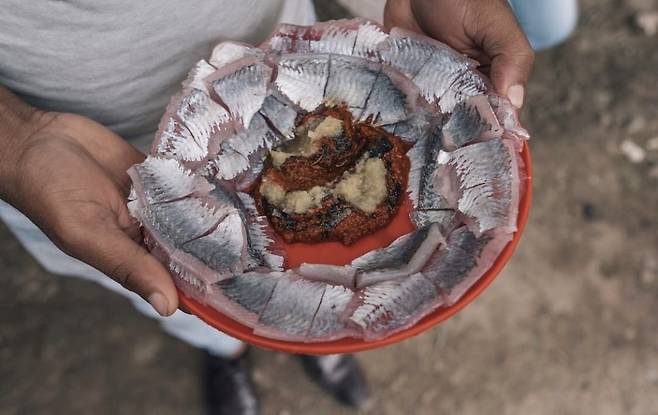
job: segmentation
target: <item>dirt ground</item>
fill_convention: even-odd
[[[531,218],[518,250],[507,269],[480,298],[453,318],[433,330],[401,344],[358,355],[371,380],[374,399],[366,414],[597,414],[658,415],[658,77],[658,40],[637,27],[636,17],[648,10],[658,11],[658,2],[641,0],[585,0],[579,30],[568,44],[538,55],[535,75],[530,85],[525,122],[532,134],[535,198]],[[54,277],[39,268],[4,227],[0,228],[0,414],[202,414],[200,352],[162,333],[155,323],[134,311],[127,301],[87,282]],[[263,400],[263,414],[351,414],[337,405],[306,380],[295,358],[266,351],[255,351],[255,379]],[[343,9],[323,3],[321,17],[339,16]]]

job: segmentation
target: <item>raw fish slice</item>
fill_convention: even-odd
[[[220,277],[206,278],[200,277],[193,272],[188,271],[187,267],[170,260],[169,263],[169,272],[175,277],[174,281],[176,285],[186,296],[196,300],[204,304],[207,303],[208,299],[212,292],[212,284],[222,279]]]
[[[432,128],[431,123],[431,115],[419,111],[419,113],[412,115],[409,119],[393,124],[385,126],[384,128],[391,133],[397,136],[408,143],[415,143],[425,138],[430,133]]]
[[[433,224],[426,230],[419,230],[406,239],[400,238],[390,246],[381,250],[373,251],[357,259],[352,265],[360,269],[356,279],[357,288],[362,288],[380,282],[409,276],[420,271],[440,245],[445,242],[437,224]]]
[[[265,308],[277,284],[286,274],[280,272],[264,273],[249,272],[236,276],[231,279],[217,283],[213,287],[213,292],[208,301],[209,305],[236,321],[242,324],[253,328],[256,324],[260,315]]]
[[[188,129],[183,126],[177,119],[170,117],[163,120],[164,123],[161,129],[157,134],[151,154],[159,155],[170,158],[173,158],[182,162],[191,162],[204,160],[208,154],[208,149],[201,146],[192,136]]]
[[[456,211],[448,209],[446,210],[416,210],[411,214],[411,218],[414,224],[417,228],[422,228],[430,226],[432,224],[437,224],[440,230],[442,235],[448,234],[456,222],[457,218]]]
[[[406,78],[398,72],[386,67],[383,67],[376,80],[367,101],[365,108],[360,117],[360,120],[369,120],[372,124],[380,126],[384,125],[397,123],[406,120],[416,112],[420,91]]]
[[[333,23],[322,33],[319,40],[309,40],[310,51],[317,53],[326,53],[377,59],[377,53],[380,45],[388,36],[382,29],[382,27],[372,22],[359,19],[355,19],[349,22]]]
[[[298,116],[298,112],[284,101],[283,97],[278,97],[273,94],[267,96],[264,101],[263,105],[259,111],[261,115],[265,118],[270,126],[280,135],[285,139],[289,140],[294,138],[294,132]]]
[[[441,151],[438,158],[439,168],[434,178],[435,188],[444,196],[451,207],[456,209],[472,219],[471,228],[478,236],[488,230],[497,228],[510,233],[515,231],[518,208],[519,188],[518,166],[514,144],[509,140],[494,139],[489,141],[470,145],[449,153]]]
[[[457,302],[470,287],[481,278],[484,273],[489,270],[504,248],[512,238],[511,234],[485,234],[478,238],[466,227],[460,227],[452,232],[448,237],[445,247],[437,251],[421,272],[438,287],[445,299],[447,305],[451,305]]]
[[[280,25],[276,31],[261,47],[268,52],[280,54],[287,53],[318,53],[337,54],[349,56],[368,57],[376,58],[379,44],[386,40],[387,36],[382,27],[372,22],[361,19],[354,19],[350,21],[337,22],[333,21],[319,23],[311,27],[307,27],[285,24]]]
[[[490,90],[490,85],[484,76],[473,70],[467,70],[453,83],[445,94],[440,97],[439,104],[442,112],[447,113],[451,113],[456,105],[473,96],[483,95]]]
[[[327,106],[335,106],[344,104],[349,108],[363,110],[370,94],[374,84],[378,77],[382,67],[378,64],[365,61],[363,59],[332,55],[330,56],[329,75],[324,94],[324,101]],[[357,116],[362,111],[356,111]]]
[[[322,104],[325,88],[327,84],[329,73],[329,55],[286,55],[280,59],[277,65],[277,75],[275,83],[280,92],[296,105],[306,111],[312,111]]]
[[[448,121],[443,127],[442,131],[443,135],[443,145],[446,150],[451,151],[470,143],[487,140],[494,138],[500,138],[503,131],[486,96],[480,95],[469,99],[456,105],[452,115]]]
[[[358,333],[355,329],[347,327],[344,317],[347,307],[354,296],[354,292],[342,286],[327,285],[319,307],[316,313],[306,338],[306,342],[331,341],[346,337],[355,337]]]
[[[389,38],[388,34],[384,31],[383,27],[375,23],[368,21],[366,21],[359,26],[357,35],[352,54],[354,56],[374,59],[378,61],[379,59],[379,49],[381,49],[381,45]]]
[[[203,302],[207,300],[210,285],[222,279],[230,277],[232,273],[213,271],[195,256],[183,251],[185,242],[201,237],[211,231],[226,214],[226,209],[215,209],[208,206],[199,199],[190,198],[168,203],[163,203],[144,207],[139,205],[139,200],[129,203],[130,213],[141,222],[145,229],[145,242],[151,252],[174,272],[179,278],[175,280],[178,286],[189,296]],[[189,213],[194,216],[187,217],[181,212]]]
[[[135,197],[141,199],[142,205],[147,205],[155,203],[166,202],[182,198],[193,194],[204,195],[211,191],[213,187],[204,179],[194,175],[188,170],[182,167],[176,160],[170,159],[161,159],[148,156],[145,161],[130,168],[128,173],[132,180],[135,191]]]
[[[274,246],[273,231],[270,227],[265,217],[259,215],[253,199],[249,194],[238,192],[223,186],[219,185],[207,196],[216,204],[234,207],[240,216],[240,220],[246,230],[246,249],[244,265],[246,270],[251,270],[264,267],[274,270],[280,270],[283,265],[283,258],[275,252]]]
[[[223,274],[234,274],[243,272],[245,266],[243,259],[246,255],[247,242],[246,244],[247,235],[243,226],[242,219],[238,211],[234,210],[223,219],[212,232],[207,235],[198,238],[186,243],[182,247],[183,251],[192,255],[200,260],[214,270]]]
[[[177,248],[190,241],[203,235],[212,229],[228,215],[235,208],[229,207],[216,207],[201,199],[195,198],[189,198],[170,202],[146,206],[139,214],[142,223],[148,223],[155,232],[153,236],[159,243],[161,238],[169,242]]]
[[[415,143],[414,147],[406,153],[411,163],[407,188],[413,204],[416,209],[425,210],[440,210],[450,208],[450,207],[443,197],[438,193],[434,187],[433,178],[437,168],[437,159],[442,147],[441,140],[442,134],[440,129],[436,125],[427,135]]]
[[[496,115],[500,124],[504,129],[504,138],[514,139],[520,142],[527,140],[531,137],[529,134],[521,125],[518,118],[518,111],[511,103],[508,99],[497,95],[489,95],[489,101]]]
[[[382,51],[382,59],[386,62],[406,75],[416,84],[427,101],[431,103],[437,103],[454,82],[467,70],[477,66],[476,61],[469,59],[442,43],[413,32],[395,28],[390,33],[387,50]]]
[[[236,190],[241,192],[250,191],[259,179],[263,171],[269,152],[264,147],[249,156],[249,161],[250,168],[237,176],[234,180]]]
[[[260,317],[253,333],[271,338],[289,341],[303,341],[306,337],[314,317],[319,307],[327,284],[316,282],[311,282],[290,274],[279,280],[270,299]]]
[[[190,132],[192,137],[201,149],[208,153],[210,141],[230,119],[230,115],[225,109],[215,102],[205,93],[198,89],[193,89],[190,93],[183,96],[176,111],[176,115],[181,122]]]
[[[405,30],[397,28],[391,30],[387,42],[382,44],[381,58],[383,62],[399,70],[407,76],[411,78],[417,75],[433,54],[437,52],[437,46],[429,43]],[[440,50],[444,50],[441,46]]]
[[[423,317],[444,303],[434,284],[427,279],[419,272],[406,278],[394,281],[387,281],[367,287],[358,295],[359,303],[351,315],[349,320],[364,330],[364,338],[368,341],[383,338],[414,325]]]
[[[225,41],[216,46],[213,50],[210,57],[209,62],[214,68],[222,68],[245,57],[250,57],[263,58],[264,54],[261,50],[245,44],[237,42]]]
[[[211,75],[216,71],[216,67],[210,64],[205,60],[200,60],[190,72],[187,79],[183,83],[183,88],[196,89],[200,90],[206,94],[210,93],[204,80],[206,78]]]
[[[353,50],[356,42],[357,32],[353,27],[347,27],[343,25],[335,25],[331,24],[321,34],[318,40],[311,39],[309,42],[309,46],[310,52],[317,53],[348,55],[352,55]]]
[[[254,115],[261,107],[265,98],[268,94],[267,90],[272,74],[272,68],[264,64],[260,59],[253,57],[246,57],[230,64],[220,69],[205,81],[212,86],[213,91],[229,111],[232,116],[247,130]]]
[[[168,264],[168,268],[174,277],[174,281],[177,287],[183,291],[187,296],[205,304],[211,292],[211,285],[225,277],[210,269],[194,257],[174,248],[171,244],[161,239],[159,243],[150,235],[154,233],[152,228],[148,224],[144,224],[145,230],[144,242],[152,255],[153,255],[164,264]]]
[[[306,53],[310,52],[310,39],[318,40],[320,36],[320,31],[313,26],[302,26],[284,23],[279,25],[273,34],[258,47],[263,50],[268,54],[279,54]]]
[[[258,261],[258,265],[265,266],[270,269],[275,270],[282,270],[284,261],[283,257],[275,253],[274,244],[273,231],[269,225],[266,217],[259,215],[254,199],[250,195],[240,192],[237,195],[241,204],[241,211],[244,215],[244,221],[248,230],[248,242],[250,254]]]
[[[210,162],[215,165],[216,177],[222,180],[231,180],[250,168],[250,156],[262,148],[271,149],[279,144],[283,141],[276,131],[271,130],[265,118],[259,112],[253,117],[247,132],[240,131],[235,133],[230,137],[221,143],[220,149],[216,157]]]
[[[302,263],[297,272],[303,277],[310,280],[328,282],[328,283],[341,285],[352,288],[355,286],[355,281],[356,269],[351,266],[340,266],[320,264],[314,264]]]
[[[428,227],[407,234],[400,237],[386,247],[370,251],[352,261],[351,266],[360,272],[374,270],[374,269],[391,268],[399,267],[408,263],[423,242],[427,238],[430,228]]]

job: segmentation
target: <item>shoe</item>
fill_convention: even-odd
[[[206,352],[205,378],[207,407],[209,415],[259,415],[259,405],[251,377],[251,365],[248,350],[238,357],[233,359],[212,356]]]
[[[351,355],[339,355],[313,356],[303,355],[300,356],[302,364],[307,374],[325,390],[333,395],[338,401],[347,406],[357,409],[362,409],[368,400],[369,396],[369,388],[363,372],[355,358]]]

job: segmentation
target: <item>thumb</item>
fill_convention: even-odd
[[[494,54],[491,63],[490,76],[496,90],[500,95],[508,97],[510,101],[516,108],[520,109],[523,105],[525,94],[525,89],[534,61],[534,52],[530,49],[525,49],[521,44]]]
[[[120,228],[113,228],[109,230],[91,230],[75,237],[74,249],[69,249],[74,256],[94,267],[118,282],[127,289],[136,293],[151,304],[154,309],[162,316],[167,316],[175,312],[178,306],[178,298],[176,289],[171,276],[164,266],[153,256],[131,238]]]
[[[504,1],[502,6],[497,2],[486,2],[484,7],[471,17],[468,27],[475,30],[471,35],[474,40],[481,48],[490,61],[490,78],[498,94],[508,97],[514,106],[520,109],[523,104],[526,84],[531,73],[534,62],[534,53],[523,31],[519,25],[511,9]]]

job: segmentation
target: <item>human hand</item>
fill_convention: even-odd
[[[482,70],[488,73],[496,90],[500,95],[507,96],[515,107],[520,109],[523,104],[526,86],[534,61],[534,53],[506,0],[388,0],[384,12],[384,24],[388,27],[398,27],[424,33],[479,61],[483,65]]]
[[[126,171],[131,165],[142,162],[145,156],[107,128],[89,119],[70,114],[36,113],[30,117],[31,126],[22,137],[14,137],[3,160],[0,195],[20,210],[42,229],[56,245],[66,253],[91,265],[147,300],[160,315],[170,315],[176,310],[178,303],[177,293],[170,275],[163,265],[142,247],[142,235],[138,224],[130,217],[125,201],[131,184]]]

